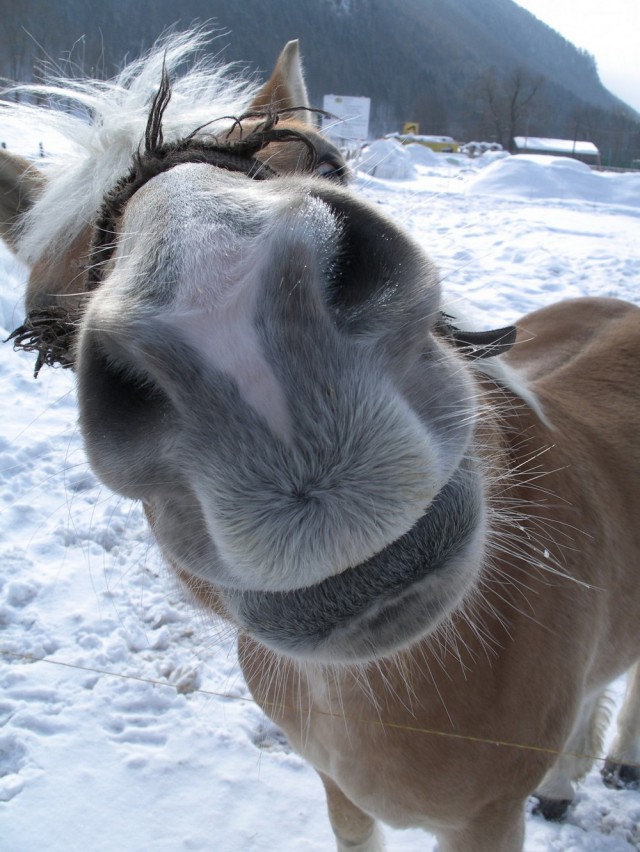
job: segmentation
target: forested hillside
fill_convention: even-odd
[[[446,133],[463,140],[477,139],[496,140],[507,146],[514,134],[590,139],[600,147],[605,163],[623,165],[640,156],[640,116],[602,87],[594,60],[510,0],[349,0],[180,0],[104,0],[95,3],[90,0],[0,0],[0,74],[9,80],[28,81],[39,78],[44,58],[58,65],[66,73],[86,73],[100,77],[112,75],[125,61],[146,48],[169,26],[186,27],[195,22],[210,22],[218,32],[211,49],[225,60],[244,62],[251,70],[268,71],[283,43],[294,37],[301,40],[309,88],[314,102],[321,104],[324,93],[370,96],[372,100],[372,132],[377,135],[399,129],[405,121],[419,122],[421,133]]]

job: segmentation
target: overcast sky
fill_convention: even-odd
[[[514,0],[520,5],[553,28],[576,46],[587,50],[595,56],[602,82],[611,91],[640,112],[640,0]]]

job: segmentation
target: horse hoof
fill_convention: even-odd
[[[640,767],[635,765],[629,765],[622,763],[618,763],[612,760],[607,759],[601,773],[604,784],[608,787],[614,789],[640,789]]]
[[[547,821],[558,822],[563,820],[571,803],[571,799],[555,799],[540,795],[534,795],[538,802],[533,806],[532,814],[544,817]]]

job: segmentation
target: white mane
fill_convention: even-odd
[[[55,79],[49,85],[21,87],[20,91],[54,102],[63,99],[67,109],[10,102],[0,102],[0,114],[40,133],[52,131],[65,139],[62,152],[47,155],[42,162],[48,178],[47,187],[26,218],[20,238],[19,255],[30,266],[41,255],[44,247],[66,245],[94,220],[105,193],[129,170],[133,156],[143,140],[151,100],[159,88],[164,63],[172,80],[172,98],[163,118],[164,139],[170,141],[218,119],[241,114],[255,93],[255,85],[226,66],[218,65],[201,55],[209,37],[203,30],[168,36],[157,43],[148,55],[130,64],[111,81]],[[208,130],[224,129],[224,125],[212,124]],[[191,68],[183,73],[185,62],[191,62]]]

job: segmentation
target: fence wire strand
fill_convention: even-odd
[[[532,752],[550,754],[558,757],[568,757],[600,762],[604,764],[608,758],[604,756],[569,752],[542,746],[530,745],[501,740],[427,728],[417,725],[408,725],[390,722],[379,719],[350,718],[342,714],[312,708],[311,713],[335,718],[348,723],[355,723],[425,735],[434,736],[479,744],[515,749]],[[176,692],[183,692],[178,685],[137,675],[125,674],[104,669],[82,665],[0,649],[0,655],[25,662],[34,663],[43,663],[99,675],[144,683],[157,687],[171,688]],[[197,688],[192,688],[188,692],[207,696],[251,703],[260,707],[263,706],[250,696]],[[281,702],[272,702],[264,701],[264,706],[275,707],[286,710],[296,710]],[[640,769],[640,763],[629,763],[625,761],[625,766]]]

